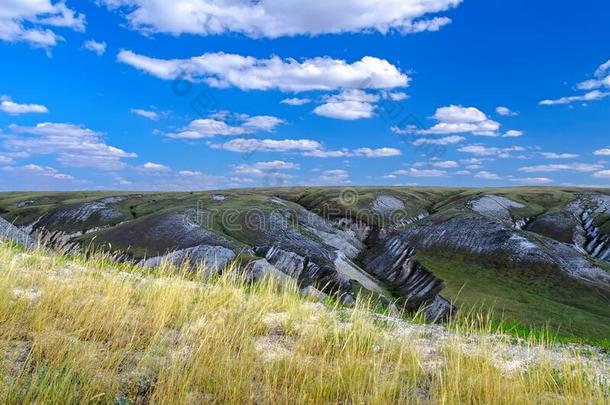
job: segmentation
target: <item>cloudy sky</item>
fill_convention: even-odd
[[[528,0],[256,0],[98,0],[94,1],[8,0],[0,2],[0,190],[58,190],[83,189],[146,190],[186,190],[285,185],[416,185],[479,186],[552,185],[610,186],[610,7],[607,1]]]

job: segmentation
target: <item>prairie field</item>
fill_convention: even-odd
[[[301,294],[295,284],[268,278],[256,284],[247,283],[236,267],[227,269],[221,276],[202,278],[195,272],[168,266],[145,272],[127,264],[115,264],[103,256],[69,257],[43,251],[27,252],[4,242],[0,247],[0,400],[4,404],[86,404],[311,403],[429,403],[446,404],[469,403],[504,404],[605,404],[609,399],[607,355],[593,347],[559,344],[539,337],[526,340],[508,336],[491,327],[490,315],[474,313],[446,326],[427,325],[362,300],[352,307],[341,306],[331,297],[322,301]]]

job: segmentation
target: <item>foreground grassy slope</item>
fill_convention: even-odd
[[[0,244],[0,403],[12,404],[151,403],[155,404],[220,403],[522,403],[605,403],[610,392],[593,367],[577,355],[566,355],[560,363],[548,361],[544,345],[534,345],[537,361],[526,367],[514,367],[514,363],[496,355],[499,345],[511,344],[500,338],[487,341],[489,329],[457,328],[447,341],[435,337],[421,347],[422,339],[439,331],[424,329],[421,335],[405,337],[408,326],[400,328],[370,312],[362,302],[354,310],[312,302],[300,297],[294,285],[279,286],[270,279],[254,287],[243,283],[236,273],[230,271],[218,279],[204,280],[174,268],[146,274],[101,259],[72,259],[39,252],[25,254],[6,244]]]

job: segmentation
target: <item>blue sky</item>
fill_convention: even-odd
[[[0,190],[110,189],[119,190],[186,190],[285,185],[412,185],[480,186],[550,185],[610,186],[610,24],[610,3],[600,0],[576,4],[567,1],[401,0],[329,0],[322,2],[299,0],[181,0],[183,7],[161,0],[105,0],[91,1],[11,0],[0,5]]]

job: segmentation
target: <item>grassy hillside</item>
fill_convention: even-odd
[[[473,197],[492,193],[526,204],[526,209],[515,210],[516,217],[528,217],[559,209],[574,198],[574,194],[583,190],[573,189],[534,187],[504,188],[498,189],[468,189],[417,187],[359,187],[352,189],[337,187],[295,187],[288,188],[225,190],[220,191],[180,193],[128,193],[106,192],[64,192],[52,193],[38,192],[0,193],[0,213],[6,219],[17,224],[27,223],[53,209],[91,201],[111,196],[123,195],[129,197],[117,207],[130,219],[137,218],[157,212],[195,207],[202,202],[213,207],[243,210],[245,208],[252,208],[252,199],[271,196],[277,196],[297,203],[308,209],[319,212],[327,210],[341,214],[371,214],[370,205],[377,194],[391,195],[405,202],[404,215],[414,215],[424,210],[439,212],[450,208],[459,202]],[[216,194],[221,194],[229,198],[222,204],[216,204],[210,197]],[[18,207],[24,201],[32,204]],[[589,188],[586,192],[596,192]],[[345,198],[349,203],[345,204]]]
[[[561,277],[557,274],[549,275],[535,271],[478,264],[464,257],[420,253],[416,256],[426,267],[445,281],[446,285],[444,295],[458,306],[464,314],[473,309],[493,309],[493,319],[498,322],[504,321],[507,325],[520,323],[524,331],[547,329],[551,333],[567,340],[579,340],[610,348],[610,296],[607,291],[586,286],[567,276]],[[517,333],[521,328],[515,324]]]
[[[530,230],[570,244],[574,235],[575,223],[557,218],[577,219],[564,208],[584,190],[569,188],[523,187],[495,189],[469,189],[413,187],[360,187],[356,188],[324,187],[287,188],[236,190],[184,193],[126,193],[104,192],[42,193],[0,193],[0,215],[15,224],[29,224],[46,213],[57,213],[109,197],[122,196],[122,200],[111,204],[116,215],[104,223],[99,215],[90,216],[85,222],[64,221],[61,216],[54,220],[51,214],[46,217],[50,229],[77,233],[81,230],[102,227],[84,235],[74,237],[85,245],[104,245],[118,251],[131,253],[136,258],[159,255],[179,246],[176,236],[170,232],[164,238],[166,227],[155,227],[159,220],[172,213],[198,210],[213,214],[204,226],[220,236],[212,244],[230,247],[241,254],[247,247],[261,245],[268,241],[268,235],[242,226],[247,220],[243,215],[253,210],[272,211],[278,208],[272,197],[281,197],[283,206],[296,212],[302,207],[316,213],[357,218],[376,228],[388,223],[381,215],[371,215],[371,208],[377,196],[391,196],[405,203],[393,220],[429,212],[437,219],[450,218],[468,211],[467,204],[475,198],[491,194],[504,197],[525,206],[509,210],[513,219],[537,217]],[[610,346],[610,298],[607,291],[575,281],[556,272],[545,273],[545,268],[509,268],[499,263],[506,258],[495,255],[488,260],[472,257],[450,256],[442,250],[421,252],[417,256],[432,273],[445,281],[446,289],[442,292],[466,314],[470,308],[494,308],[495,319],[521,324],[516,329],[546,328],[564,338],[585,341],[606,347]],[[610,233],[610,221],[607,213],[594,218],[602,233]],[[298,230],[318,242],[320,238],[303,229]],[[599,262],[600,267],[610,270],[610,265]],[[222,195],[223,199],[214,199],[215,195]]]
[[[574,348],[545,347],[541,342],[515,343],[512,339],[493,334],[485,322],[450,325],[449,329],[415,324],[374,314],[363,301],[350,309],[302,298],[293,284],[280,286],[271,279],[250,287],[232,270],[220,277],[206,280],[179,269],[163,268],[154,273],[143,273],[125,265],[115,265],[102,257],[85,260],[38,252],[27,253],[6,244],[0,244],[0,403],[12,404],[37,403],[53,404],[110,403],[114,404],[265,403],[474,403],[503,404],[604,403],[610,393],[608,384],[598,377],[608,374],[604,356]]]

